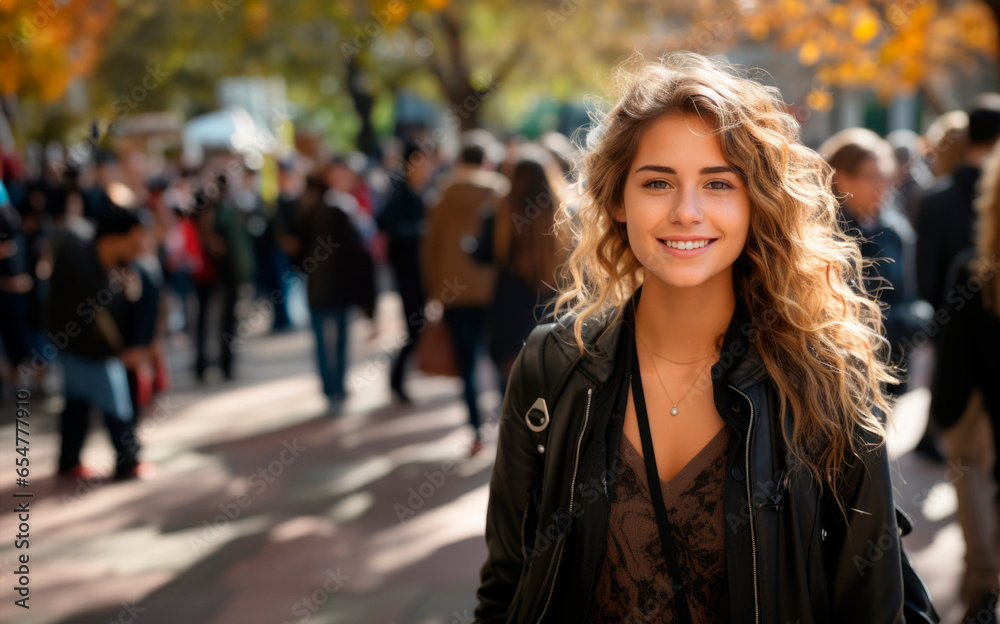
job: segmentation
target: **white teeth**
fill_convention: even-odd
[[[706,239],[705,240],[693,241],[663,241],[667,246],[681,250],[689,250],[701,248],[708,244],[710,241]]]

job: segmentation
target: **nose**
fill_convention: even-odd
[[[689,187],[676,195],[670,208],[669,217],[672,223],[684,226],[698,224],[702,222],[704,215],[699,205],[696,187]]]

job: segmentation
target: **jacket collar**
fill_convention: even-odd
[[[583,334],[584,341],[594,353],[581,356],[573,336],[573,323],[576,315],[568,314],[559,319],[556,343],[570,362],[580,358],[579,369],[598,384],[605,384],[622,364],[617,356],[624,336],[632,334],[625,326],[634,316],[634,311],[641,295],[641,286],[624,305],[601,318],[592,318],[584,321]],[[763,320],[751,318],[743,302],[738,297],[735,311],[725,334],[719,361],[712,366],[712,378],[716,380],[722,379],[739,390],[743,391],[767,378],[766,368],[750,345],[750,334]]]

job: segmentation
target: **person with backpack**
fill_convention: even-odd
[[[575,210],[561,209],[558,224],[572,229],[576,245],[568,261],[568,282],[557,299],[554,321],[533,330],[512,369],[500,419],[497,458],[490,481],[486,528],[487,556],[477,594],[476,622],[936,622],[937,615],[899,540],[911,526],[894,504],[883,417],[890,410],[884,386],[898,378],[886,362],[881,311],[863,286],[858,241],[840,231],[829,165],[798,141],[798,124],[773,88],[760,85],[725,63],[690,53],[677,53],[620,70],[621,98],[589,135]]]
[[[476,262],[466,251],[473,246],[483,220],[492,216],[500,199],[510,190],[507,178],[493,170],[487,154],[493,141],[486,131],[478,131],[466,137],[455,169],[444,184],[440,199],[430,211],[421,244],[422,281],[426,301],[441,301],[443,309],[443,320],[450,330],[455,358],[463,386],[463,395],[472,436],[468,453],[473,456],[482,449],[481,417],[478,405],[477,360],[488,310],[496,292],[496,270],[491,266]]]

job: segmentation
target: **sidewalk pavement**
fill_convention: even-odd
[[[368,321],[353,323],[351,341],[350,398],[342,417],[329,417],[313,369],[312,336],[304,331],[249,337],[238,347],[237,381],[197,385],[186,368],[192,357],[183,336],[173,342],[171,353],[175,387],[140,423],[144,459],[154,463],[158,473],[149,481],[120,483],[102,480],[70,483],[54,478],[59,399],[31,401],[31,487],[14,488],[12,470],[0,483],[4,536],[0,550],[3,621],[22,624],[63,623],[221,624],[346,623],[447,624],[471,622],[479,571],[486,554],[483,536],[489,475],[496,449],[493,437],[477,457],[465,458],[470,435],[457,380],[412,375],[407,383],[415,405],[393,405],[388,392],[388,356],[402,336],[398,298],[386,294],[380,301],[377,339],[370,341]],[[904,542],[933,595],[944,622],[954,622],[963,613],[956,596],[964,544],[954,516],[955,496],[947,466],[930,465],[909,452],[923,431],[929,397],[920,389],[900,400],[890,448],[895,459],[897,496],[917,527]],[[11,502],[14,490],[34,492],[30,507],[30,611],[14,607],[17,560],[12,537],[17,525]],[[113,455],[105,430],[95,421],[83,460],[110,475]],[[0,441],[6,458],[14,445],[13,407],[7,403],[0,418]],[[495,415],[500,397],[494,390],[480,395],[482,411]],[[482,388],[495,388],[495,376],[484,370]]]

